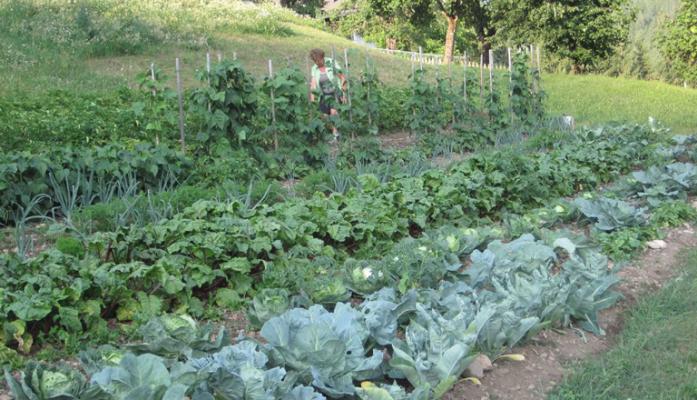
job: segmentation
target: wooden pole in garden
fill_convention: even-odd
[[[370,109],[370,85],[368,85],[366,89],[366,101],[368,105],[367,114],[369,127],[372,127],[372,113]],[[366,66],[366,75],[370,73],[370,69],[369,60],[367,52],[366,52],[365,56]],[[413,68],[413,63],[412,66]]]
[[[306,69],[308,78],[308,82],[312,82],[312,71],[309,58],[306,58]],[[312,103],[312,91],[311,84],[308,84],[308,101],[311,106]]]
[[[423,47],[419,46],[419,54],[420,70],[423,71],[423,53],[422,48]]]
[[[490,91],[490,95],[492,96],[492,100],[493,102],[494,81],[494,52],[490,48],[489,53],[489,77]]]
[[[179,114],[179,120],[180,140],[182,151],[185,151],[185,140],[184,119],[183,96],[180,68],[180,60],[178,56],[175,61],[176,82],[178,98]]]
[[[541,52],[539,44],[536,49],[537,67],[540,72],[541,72]]]
[[[156,82],[155,67],[154,63],[151,63],[150,67],[150,71],[151,79],[153,83]],[[156,89],[153,84],[152,94],[153,98],[155,98],[157,94],[157,89]],[[156,133],[155,141],[156,145],[159,145],[160,141],[159,140],[159,133]]]
[[[508,60],[508,64],[509,78],[509,82],[512,82],[512,59],[511,48],[509,47],[507,48]]]
[[[210,52],[206,52],[206,61],[207,81],[209,87],[210,87],[211,81],[210,77],[211,75],[211,61]],[[210,112],[212,108],[210,101],[208,103],[208,111]]]
[[[348,49],[344,48],[344,57],[346,73],[346,96],[349,109],[348,108],[349,117],[349,121],[353,124],[352,113],[352,105],[350,93],[350,68],[348,54]],[[355,139],[355,131],[352,130],[352,139]]]
[[[219,63],[222,62],[222,54],[219,50],[217,53],[217,58]]]
[[[480,103],[483,103],[483,92],[484,78],[483,65],[484,57],[483,53],[480,53]]]
[[[463,97],[466,107],[467,99],[467,63],[468,65],[467,58],[467,53],[465,52],[463,56]]]
[[[274,90],[271,84],[270,94],[271,104],[271,109],[273,132],[274,150],[278,152],[278,138],[276,126],[275,100],[275,95]],[[269,58],[268,63],[269,79],[273,81],[273,69],[272,60]]]

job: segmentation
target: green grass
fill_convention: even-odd
[[[158,64],[174,83],[174,57],[182,58],[182,77],[185,88],[200,84],[195,78],[196,71],[204,68],[206,50],[181,44],[165,43],[146,47],[136,54],[85,58],[84,53],[67,46],[57,46],[41,39],[27,38],[0,27],[0,41],[4,42],[0,54],[0,97],[12,97],[21,95],[40,96],[47,90],[56,89],[112,95],[117,87],[127,85],[133,87],[136,74],[147,69],[151,62]],[[582,124],[593,124],[613,121],[646,122],[649,116],[655,117],[679,133],[697,133],[697,90],[680,88],[661,83],[591,75],[579,76],[546,73],[543,77],[543,86],[548,96],[548,108],[552,114],[571,114]],[[267,73],[268,59],[272,59],[277,69],[290,64],[306,70],[308,66],[307,54],[312,47],[321,47],[330,54],[333,47],[340,55],[345,47],[352,49],[351,58],[354,74],[365,66],[365,56],[369,55],[379,68],[380,80],[391,85],[406,85],[412,67],[410,61],[360,47],[348,40],[311,27],[307,24],[289,18],[281,22],[289,29],[290,35],[274,36],[266,34],[243,34],[230,29],[215,33],[209,40],[214,60],[218,52],[229,58],[235,53],[246,67],[260,78]],[[437,68],[427,66],[430,76],[434,78]],[[501,88],[505,88],[507,78],[500,73]],[[439,73],[443,76],[449,73],[447,67],[441,67]],[[452,73],[459,78],[462,71],[458,67]]]
[[[647,81],[592,75],[578,76],[553,74],[544,76],[543,83],[548,96],[549,112],[573,115],[580,123],[597,123],[615,120],[637,122],[646,122],[650,115],[680,133],[697,133],[697,90],[678,87],[655,81]]]
[[[599,359],[581,364],[569,378],[549,396],[549,400],[583,400],[587,399],[620,400],[686,400],[697,399],[697,250],[693,250],[686,256],[686,267],[681,275],[658,293],[642,300],[630,314],[625,329],[619,338],[617,346]]]

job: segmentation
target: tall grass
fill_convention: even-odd
[[[91,56],[106,56],[139,54],[149,47],[169,43],[175,43],[191,49],[198,49],[210,47],[217,32],[251,33],[278,36],[290,36],[294,32],[284,23],[291,22],[296,24],[317,25],[313,20],[301,17],[289,10],[268,4],[254,4],[237,0],[86,0],[79,1],[63,0],[0,0],[0,20],[4,21],[0,30],[9,35],[20,36],[32,42],[49,46],[60,46],[63,51],[76,51]],[[22,62],[22,54],[12,49],[6,51],[9,58]]]

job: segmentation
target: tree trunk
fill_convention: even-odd
[[[491,48],[491,44],[488,39],[488,38],[483,36],[479,36],[478,39],[481,51],[484,57],[484,63],[485,65],[489,65],[489,51]]]
[[[454,48],[455,44],[455,35],[457,28],[458,16],[452,16],[445,14],[448,22],[448,26],[446,34],[445,42],[445,46],[444,59],[445,63],[451,63],[453,59]]]

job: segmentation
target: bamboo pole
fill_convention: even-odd
[[[492,100],[493,102],[494,81],[494,52],[490,48],[489,53],[489,77],[490,91],[490,95],[492,96]]]

